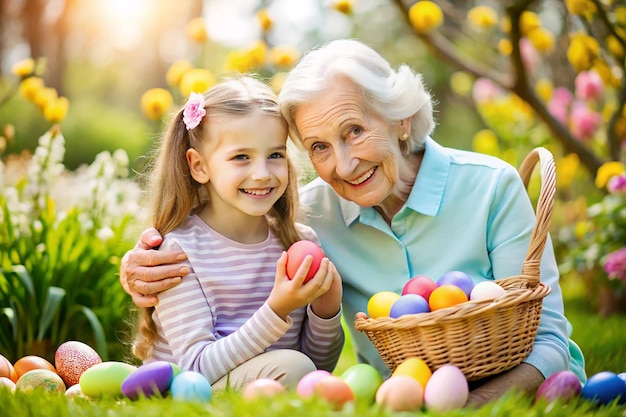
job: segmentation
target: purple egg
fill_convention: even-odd
[[[415,294],[405,294],[396,300],[392,305],[389,314],[390,317],[397,318],[404,315],[422,313],[430,311],[428,301],[422,296]]]
[[[442,275],[437,281],[437,286],[448,285],[454,285],[462,289],[468,298],[469,300],[471,292],[474,287],[474,283],[469,275],[461,271],[451,271]]]
[[[548,401],[552,401],[559,399],[562,401],[567,401],[580,395],[582,387],[581,383],[575,373],[569,370],[564,370],[553,374],[543,381],[543,382],[539,387],[536,394],[536,400],[542,398]]]
[[[174,371],[171,363],[164,361],[153,361],[139,367],[128,376],[123,382],[121,388],[123,394],[130,399],[136,399],[141,395],[148,397],[165,394],[169,388],[174,375]]]
[[[603,371],[591,376],[584,385],[581,393],[583,398],[600,404],[607,405],[619,397],[618,404],[626,404],[626,382],[613,372]]]

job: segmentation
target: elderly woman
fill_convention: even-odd
[[[356,40],[336,40],[310,52],[290,71],[279,97],[282,113],[289,123],[291,139],[307,152],[319,177],[302,188],[300,195],[307,223],[316,231],[325,252],[343,278],[343,310],[349,324],[359,312],[366,312],[368,299],[379,291],[400,291],[407,280],[416,275],[425,275],[435,279],[452,270],[463,270],[477,282],[518,275],[530,241],[531,232],[535,222],[534,211],[516,169],[498,158],[442,147],[429,137],[434,127],[432,101],[422,82],[422,78],[404,64],[395,69],[374,50]],[[476,405],[496,399],[510,389],[522,389],[533,393],[544,379],[559,370],[570,369],[585,381],[584,362],[580,350],[568,338],[569,322],[565,319],[557,265],[549,237],[541,260],[541,279],[553,289],[544,300],[541,320],[532,351],[522,364],[473,387],[468,403]],[[153,294],[177,283],[186,272],[171,263],[184,254],[158,252],[145,250],[158,244],[160,236],[154,231],[146,231],[137,249],[128,253],[122,267],[121,282],[137,304],[146,305],[156,302]],[[389,373],[368,337],[350,328],[358,359],[376,366],[384,375]]]

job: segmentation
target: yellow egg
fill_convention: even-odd
[[[428,366],[425,361],[420,358],[412,357],[405,360],[399,364],[393,372],[391,376],[398,376],[402,375],[411,377],[418,381],[424,390],[427,384],[427,383],[431,377],[432,373],[431,369]]]
[[[394,292],[388,291],[381,291],[371,296],[368,302],[367,308],[369,316],[374,319],[384,317],[388,317],[392,305],[396,300],[400,298],[400,294]]]

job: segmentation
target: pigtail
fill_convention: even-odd
[[[288,159],[289,184],[284,194],[278,199],[270,213],[266,216],[269,225],[284,245],[285,249],[297,241],[302,239],[296,227],[295,223],[297,219],[298,207],[298,182],[296,170],[292,162]]]

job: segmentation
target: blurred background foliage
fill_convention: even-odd
[[[141,172],[168,117],[186,98],[190,91],[201,91],[233,71],[249,71],[261,75],[278,91],[283,76],[304,52],[326,41],[339,38],[357,38],[376,49],[395,66],[405,62],[422,74],[434,98],[437,124],[434,139],[443,145],[493,154],[517,166],[532,147],[548,146],[557,160],[558,188],[552,234],[564,281],[575,281],[584,288],[585,300],[595,311],[609,302],[599,297],[609,283],[608,297],[626,310],[626,258],[625,241],[626,186],[613,179],[626,178],[624,166],[626,130],[626,81],[624,77],[626,42],[626,6],[617,0],[508,0],[504,1],[350,0],[69,0],[0,0],[0,169],[0,199],[4,222],[0,230],[0,284],[5,290],[18,279],[41,283],[43,292],[74,282],[83,282],[90,295],[70,292],[64,300],[82,309],[81,326],[88,329],[90,342],[110,351],[109,358],[120,359],[124,349],[119,347],[127,314],[123,305],[126,298],[116,278],[120,257],[130,248],[144,226],[136,172]],[[9,223],[37,200],[26,192],[35,181],[29,174],[30,155],[45,147],[38,138],[62,132],[65,186],[42,189],[56,215],[30,218],[48,225],[36,242],[27,230],[18,240]],[[100,239],[85,246],[85,258],[99,267],[95,277],[82,259],[67,258],[77,276],[62,279],[64,262],[54,262],[48,279],[32,275],[44,273],[31,265],[37,255],[48,262],[45,244],[65,236]],[[74,308],[60,304],[53,322],[31,323],[30,339],[63,338],[70,334],[62,322]],[[103,176],[110,180],[111,201],[96,203],[91,198],[68,208],[69,194],[90,195],[80,190]],[[53,93],[55,109],[48,109],[35,97],[25,98],[24,85],[40,77],[40,89]],[[98,220],[103,211],[120,214],[96,225],[66,224],[76,208]],[[107,176],[106,164],[119,149],[124,151],[123,175]],[[39,306],[33,320],[41,321],[44,299],[28,300],[28,294],[11,286],[21,304]],[[294,154],[306,182],[314,175],[304,154]],[[17,303],[6,293],[0,306],[9,318]],[[101,231],[112,230],[114,239],[101,239]],[[18,271],[30,262],[27,278]],[[613,254],[612,269],[606,269],[608,256]],[[11,205],[16,195],[21,208]],[[18,337],[14,320],[12,338]],[[10,351],[12,358],[24,352]],[[96,206],[101,213],[89,213]]]

